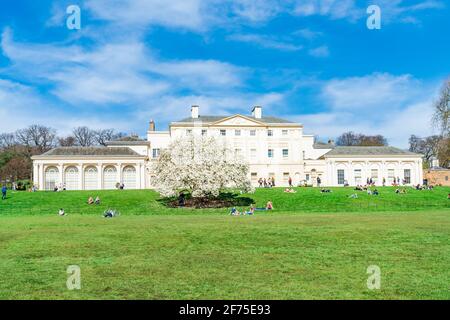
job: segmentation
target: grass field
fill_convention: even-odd
[[[381,195],[377,197],[359,193],[359,199],[349,199],[352,189],[334,189],[332,194],[322,194],[316,189],[299,189],[297,194],[284,194],[281,189],[259,190],[254,194],[241,196],[251,198],[261,207],[270,199],[276,208],[273,212],[259,212],[254,216],[230,217],[227,209],[173,209],[164,207],[152,190],[44,193],[10,193],[7,200],[0,202],[0,299],[426,299],[450,299],[450,200],[445,199],[450,188],[439,188],[433,191],[408,190],[406,195],[396,195],[391,188],[379,188]],[[82,290],[69,291],[66,287],[68,265],[80,265]],[[381,267],[381,290],[369,290],[366,285],[367,277],[366,270],[371,264]],[[100,214],[109,207],[121,210],[121,216],[113,219],[103,219]],[[88,195],[102,197],[102,206],[85,205]],[[64,207],[69,216],[57,217],[59,207]]]

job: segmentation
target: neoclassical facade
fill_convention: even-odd
[[[257,185],[260,178],[274,178],[276,186],[287,186],[290,177],[295,185],[301,184],[316,185],[319,180],[323,186],[339,186],[365,184],[368,179],[381,186],[384,180],[387,186],[397,180],[407,185],[423,184],[422,155],[391,147],[335,147],[332,141],[325,143],[315,143],[314,136],[305,134],[302,125],[291,121],[270,116],[263,116],[261,107],[254,107],[251,115],[209,116],[202,116],[198,106],[191,106],[191,117],[170,123],[168,131],[157,131],[154,122],[150,122],[146,140],[135,139],[109,142],[106,147],[82,147],[55,148],[44,154],[33,157],[33,181],[39,190],[52,190],[56,186],[63,186],[68,190],[114,189],[120,182],[128,189],[137,189],[152,188],[152,162],[157,159],[162,149],[166,148],[173,139],[192,134],[212,136],[222,140],[250,165],[249,176],[253,184]]]

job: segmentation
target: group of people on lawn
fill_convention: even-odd
[[[93,197],[90,196],[87,201],[87,204],[90,205],[94,204],[96,205],[100,205],[101,201],[98,195],[95,199],[94,201]]]
[[[267,203],[265,208],[255,208],[253,204],[250,207],[248,211],[242,210],[242,212],[241,212],[235,207],[232,208],[230,212],[230,215],[234,216],[245,215],[253,215],[255,211],[260,211],[273,210],[273,205],[272,201],[269,200]]]
[[[267,188],[275,187],[275,178],[273,177],[269,177],[268,179],[264,178],[259,178],[258,183],[259,183],[259,187],[262,188],[262,187]]]

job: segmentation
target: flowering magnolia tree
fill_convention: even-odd
[[[152,166],[152,170],[155,175],[153,182],[160,194],[165,197],[174,196],[180,191],[188,190],[194,197],[217,197],[220,193],[220,191],[229,188],[238,189],[244,192],[248,192],[252,191],[251,183],[248,177],[249,166],[246,162],[239,158],[220,141],[214,138],[201,136],[192,135],[192,136],[181,138],[174,141],[169,145],[167,149],[162,150],[159,157]]]

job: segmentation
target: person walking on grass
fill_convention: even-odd
[[[7,192],[7,188],[5,184],[2,188],[2,200],[5,200],[6,198]]]

